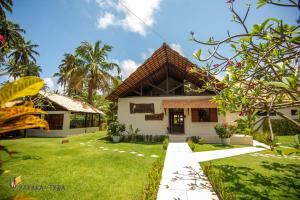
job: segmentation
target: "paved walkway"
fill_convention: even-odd
[[[209,182],[203,172],[199,164],[199,162],[222,158],[234,156],[264,150],[263,148],[250,147],[221,150],[203,152],[199,152],[193,153],[187,144],[188,143],[169,143],[166,155],[160,186],[158,193],[157,200],[214,200],[218,199]]]

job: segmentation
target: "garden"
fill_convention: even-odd
[[[27,195],[39,199],[128,199],[144,199],[156,193],[160,179],[165,153],[161,143],[113,143],[109,141],[105,132],[96,132],[82,135],[72,136],[66,138],[69,142],[62,144],[62,139],[56,138],[28,138],[5,140],[0,142],[11,151],[16,151],[10,158],[6,153],[1,152],[1,160],[3,160],[2,173],[0,183],[0,196],[4,199],[18,195]],[[11,188],[11,182],[13,177],[20,177],[23,186],[15,189]]]

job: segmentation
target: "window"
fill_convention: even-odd
[[[297,115],[297,110],[293,109],[292,111],[291,109],[291,115],[293,115],[293,116]]]
[[[63,126],[64,114],[47,114],[49,115],[45,115],[45,120],[48,122],[50,130],[52,129],[53,130],[62,130],[63,128]]]
[[[70,122],[70,128],[84,128],[85,126],[85,122],[86,114],[84,113],[71,113]]]
[[[130,112],[131,114],[136,113],[154,113],[154,105],[153,103],[147,104],[138,104],[130,103]]]
[[[100,114],[93,114],[92,123],[92,127],[99,127],[100,123]]]
[[[192,109],[192,122],[218,122],[217,109],[215,108],[201,108],[197,109]]]

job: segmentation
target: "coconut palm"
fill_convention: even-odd
[[[14,48],[10,54],[9,54],[8,58],[12,59],[17,64],[21,64],[25,65],[30,63],[30,61],[32,61],[36,62],[35,56],[40,54],[35,50],[33,50],[39,46],[35,44],[31,44],[31,41],[22,41],[24,42],[19,42],[14,45]]]
[[[92,98],[95,90],[100,90],[104,94],[110,93],[110,86],[118,81],[117,80],[113,73],[118,74],[120,73],[120,69],[118,65],[114,63],[108,61],[107,58],[108,53],[112,50],[112,46],[105,44],[101,47],[101,41],[96,41],[95,46],[85,41],[81,43],[81,45],[77,48],[75,52],[83,64],[82,73],[82,79],[86,79],[88,91],[88,96],[87,98],[88,102],[92,103]]]
[[[0,19],[2,20],[6,18],[5,10],[6,11],[7,11],[11,13],[12,13],[12,11],[13,1],[11,0],[0,0]]]
[[[72,90],[76,93],[77,93],[82,89],[83,85],[83,79],[81,79],[83,71],[82,68],[82,62],[75,55],[71,54],[65,54],[61,64],[60,64],[59,68],[59,72],[55,73],[53,77],[58,77],[58,81],[57,82],[63,86],[65,93],[67,87],[67,92],[69,95]]]

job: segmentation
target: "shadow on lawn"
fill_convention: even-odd
[[[218,169],[224,173],[224,181],[228,188],[230,190],[240,199],[295,199],[299,198],[300,190],[300,170],[299,165],[293,164],[283,164],[275,162],[269,162],[263,161],[261,165],[263,169],[262,172],[257,172],[257,170],[246,167],[238,167],[230,165],[215,165],[214,168]]]

